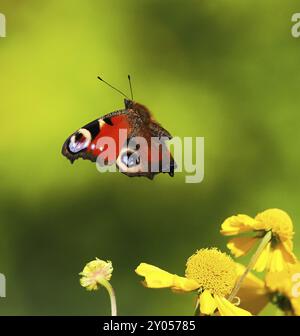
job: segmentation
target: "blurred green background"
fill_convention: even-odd
[[[300,253],[299,163],[299,114],[300,40],[291,36],[291,15],[300,10],[295,1],[254,0],[150,1],[73,1],[1,0],[0,10],[7,18],[7,38],[0,38],[0,121],[1,125],[0,198],[0,272],[7,276],[7,298],[0,300],[0,314],[35,314],[44,315],[109,314],[109,300],[104,290],[90,294],[80,287],[78,274],[86,263],[96,256],[113,261],[114,271],[112,282],[117,294],[119,313],[123,315],[184,315],[193,313],[194,299],[192,295],[176,295],[167,290],[149,290],[142,287],[133,269],[143,260],[180,275],[184,273],[185,261],[198,247],[217,246],[225,251],[227,239],[219,234],[220,225],[227,216],[239,213],[253,215],[269,207],[278,207],[286,210],[293,219],[296,233],[295,244],[296,253]],[[123,107],[123,97],[96,80],[98,74],[123,90],[128,90],[127,73],[132,75],[136,100],[146,104],[157,118],[174,136],[205,136],[205,178],[201,184],[184,184],[184,174],[178,174],[173,178],[161,174],[152,181],[140,178],[133,179],[120,174],[99,174],[93,164],[79,159],[72,167],[60,153],[63,142],[76,129],[101,115]],[[276,313],[270,307],[268,313]]]

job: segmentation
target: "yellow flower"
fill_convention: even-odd
[[[204,315],[212,315],[215,313],[226,316],[248,316],[252,314],[238,307],[227,300],[226,298],[231,292],[235,284],[237,277],[234,261],[227,255],[214,248],[211,249],[202,249],[198,251],[187,260],[186,267],[185,277],[181,277],[163,270],[155,266],[144,263],[141,263],[135,270],[137,274],[145,278],[144,285],[149,288],[170,288],[175,291],[187,292],[197,290],[200,313]]]
[[[244,280],[238,293],[240,301],[240,306],[254,314],[258,314],[270,302],[277,306],[285,315],[293,315],[300,316],[300,262],[293,265],[280,272],[271,272],[267,274],[264,281],[260,279],[250,272]],[[244,273],[245,269],[244,265],[237,264],[237,270],[239,277]]]
[[[295,264],[280,272],[274,273],[268,273],[265,280],[266,284],[271,296],[272,303],[276,305],[287,315],[293,315],[300,316],[300,264],[299,262]]]
[[[255,233],[255,235],[250,237],[246,236],[239,237],[232,239],[228,242],[227,246],[235,257],[239,257],[244,255],[260,240],[264,237],[267,232],[271,231],[272,235],[271,239],[263,250],[256,263],[254,269],[260,272],[265,270],[266,268],[273,272],[277,272],[281,271],[289,265],[296,262],[296,258],[292,251],[293,249],[293,244],[292,240],[294,232],[293,231],[293,224],[288,214],[282,210],[278,209],[269,209],[261,213],[260,213],[254,218],[244,215],[231,216],[224,221],[221,228],[221,233],[227,236],[236,235],[249,232]]]
[[[110,297],[111,309],[111,316],[117,316],[117,309],[116,298],[114,290],[109,281],[112,275],[113,269],[111,261],[104,261],[97,258],[96,259],[86,264],[86,265],[81,273],[78,274],[82,275],[80,280],[80,284],[88,290],[98,290],[99,286],[103,286],[107,291]]]
[[[97,290],[100,285],[103,285],[103,282],[106,282],[110,280],[112,275],[113,269],[111,261],[104,261],[97,258],[96,259],[86,264],[86,265],[81,273],[78,274],[82,275],[82,276],[80,280],[80,284],[88,290]]]

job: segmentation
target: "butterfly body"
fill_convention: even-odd
[[[65,142],[62,149],[62,154],[69,159],[71,163],[80,158],[89,160],[93,162],[98,162],[98,158],[105,157],[104,164],[116,164],[119,170],[128,176],[144,176],[152,179],[157,174],[161,172],[168,172],[172,177],[174,174],[175,164],[170,152],[166,149],[165,140],[173,138],[168,131],[167,131],[155,121],[147,107],[131,100],[124,99],[125,107],[126,108],[112,112],[101,117],[84,126],[69,136]],[[115,148],[109,149],[107,145],[100,145],[107,138],[113,139],[115,143]],[[134,140],[142,138],[145,139],[145,143],[139,144]],[[125,132],[125,137],[120,137],[121,131]],[[152,165],[156,166],[156,171],[151,171]],[[167,157],[167,165],[162,163]],[[104,155],[110,156],[109,161]]]

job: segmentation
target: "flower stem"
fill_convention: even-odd
[[[100,282],[106,289],[108,292],[110,297],[111,307],[111,316],[117,316],[117,311],[116,298],[114,290],[110,283],[106,279],[102,279]]]
[[[252,257],[246,269],[242,275],[237,282],[235,286],[228,299],[230,303],[234,298],[239,290],[242,284],[242,283],[250,271],[252,270],[256,263],[259,257],[264,249],[270,241],[272,237],[272,232],[268,231],[264,236],[259,245],[255,253]]]
[[[197,297],[197,301],[194,312],[194,316],[199,316],[200,314],[200,309],[199,300]]]

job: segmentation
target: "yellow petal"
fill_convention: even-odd
[[[215,295],[214,297],[217,305],[218,310],[221,316],[249,316],[253,315],[249,312],[243,309],[238,307],[231,303],[226,299],[218,296],[219,295]]]
[[[283,240],[281,241],[285,247],[286,250],[288,251],[292,251],[293,249],[293,241],[290,239],[286,239],[288,240]]]
[[[290,249],[287,242],[283,242],[278,244],[277,245],[273,250],[271,253],[269,265],[269,271],[272,272],[280,272],[286,269],[289,265],[289,264],[293,264],[297,261],[296,257]]]
[[[237,294],[237,295],[240,300],[240,307],[250,312],[256,316],[261,310],[265,308],[269,301],[269,292],[266,288],[264,281],[260,279],[252,273],[250,272],[243,281],[242,285]],[[240,264],[236,264],[237,268],[237,273],[238,277],[242,276],[246,268],[246,267]]]
[[[278,247],[281,251],[284,259],[286,263],[295,264],[297,261],[297,259],[295,255],[292,251],[293,247],[292,241],[290,239],[279,244]]]
[[[271,292],[279,292],[285,296],[290,298],[295,296],[293,293],[293,288],[295,288],[294,285],[298,282],[295,282],[293,276],[300,273],[300,263],[295,263],[297,264],[286,264],[284,270],[283,270],[279,272],[268,272],[265,278],[266,285]],[[296,278],[296,281],[298,281],[298,278]]]
[[[285,267],[284,262],[283,255],[280,249],[281,248],[274,248],[270,253],[270,258],[268,267],[270,272],[281,272]]]
[[[293,298],[292,297],[291,302],[293,309],[294,315],[299,316],[300,316],[300,298]]]
[[[191,291],[200,288],[198,284],[195,280],[184,278],[186,277],[180,277],[174,274],[172,274],[152,265],[144,263],[141,263],[135,270],[138,275],[145,276],[144,285],[149,288],[171,288],[177,291]]]
[[[235,257],[239,257],[245,255],[253,246],[257,241],[258,239],[254,237],[237,237],[239,238],[234,238],[229,241],[227,245],[228,248]]]
[[[287,297],[291,296],[292,293],[291,288],[291,273],[289,273],[286,268],[285,270],[278,272],[268,272],[266,275],[265,279],[266,285],[270,292],[279,292],[285,296]]]
[[[201,313],[207,315],[212,315],[217,307],[216,303],[213,297],[209,291],[207,290],[205,290],[200,296],[199,298],[200,310]]]
[[[240,214],[236,216],[232,216],[226,219],[223,223],[221,227],[221,233],[224,235],[234,235],[245,232],[251,231],[256,224],[255,220],[249,216]]]
[[[269,261],[270,253],[271,243],[269,242],[262,252],[257,261],[253,269],[259,272],[260,272],[264,271],[267,266]]]
[[[144,283],[146,287],[153,288],[163,288],[172,287],[173,283],[173,279],[174,275],[159,268],[155,266],[145,263],[141,263],[136,269],[135,271],[138,275],[146,277]]]
[[[173,282],[172,289],[175,291],[182,291],[186,292],[188,291],[192,291],[199,288],[199,284],[194,280],[183,277],[181,277],[176,275],[175,274],[173,278]]]

